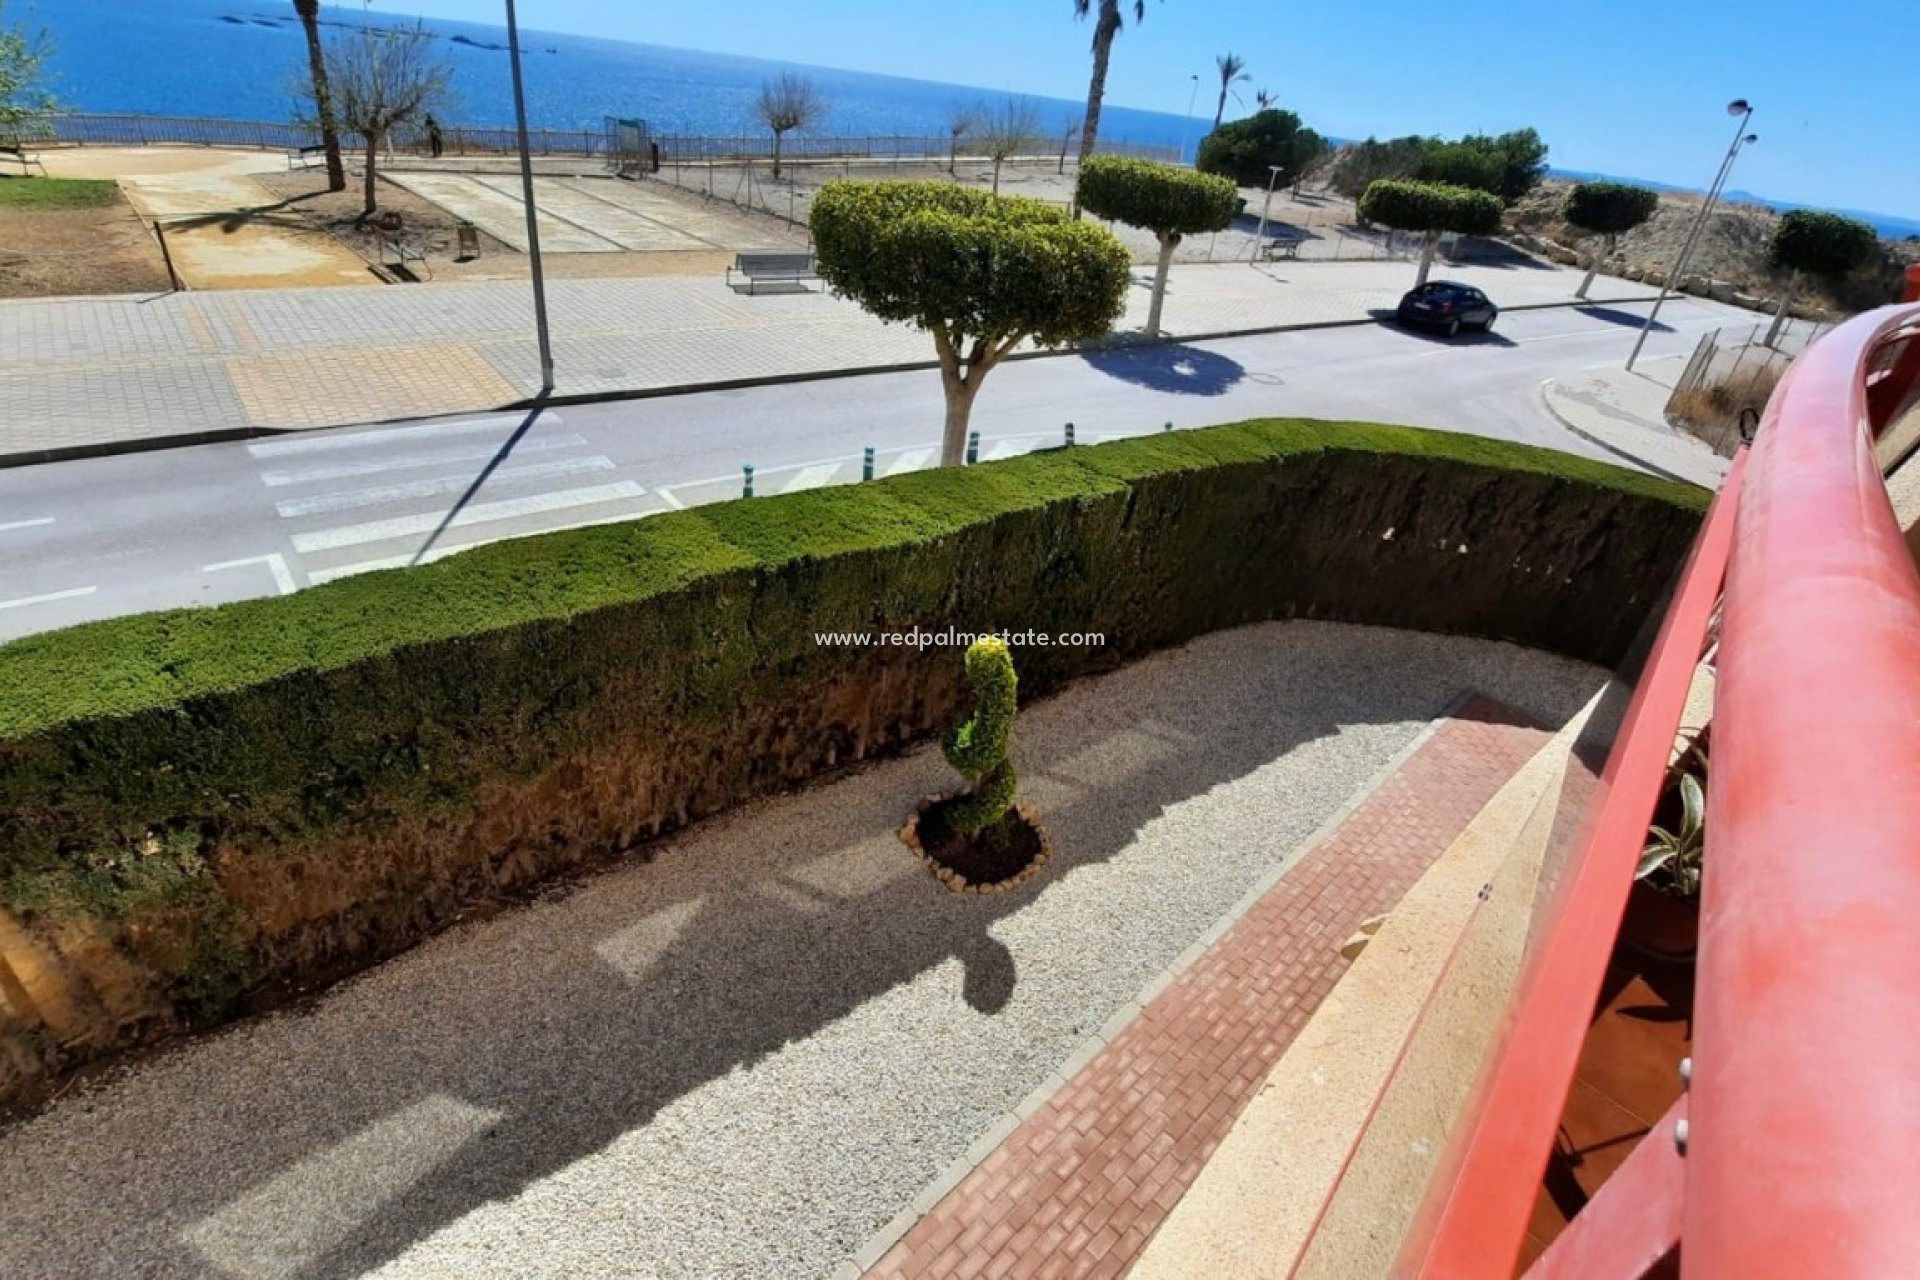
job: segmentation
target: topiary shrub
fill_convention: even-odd
[[[1651,218],[1658,206],[1658,194],[1650,189],[1617,182],[1595,181],[1578,183],[1569,192],[1562,211],[1566,222],[1584,232],[1605,237],[1601,249],[1593,255],[1586,275],[1576,292],[1576,297],[1585,299],[1601,262],[1612,255],[1618,235],[1641,225]]]
[[[999,821],[1013,804],[1017,791],[1017,773],[1009,753],[1017,702],[1017,679],[1007,644],[997,636],[986,636],[971,643],[964,660],[967,683],[977,701],[974,715],[946,735],[941,746],[948,763],[969,780],[969,792],[946,803],[944,812],[949,823],[960,833],[972,838]]]
[[[1369,185],[1358,204],[1358,216],[1364,221],[1399,230],[1426,233],[1425,248],[1420,261],[1415,288],[1426,282],[1440,233],[1487,235],[1498,229],[1503,209],[1499,197],[1484,191],[1442,183],[1390,180],[1380,180]]]
[[[1234,184],[1224,178],[1139,159],[1096,155],[1083,163],[1077,180],[1076,199],[1080,206],[1096,216],[1152,231],[1158,240],[1159,252],[1146,330],[1158,334],[1167,278],[1174,251],[1185,235],[1224,229],[1235,215],[1241,202]]]

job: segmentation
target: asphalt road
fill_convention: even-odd
[[[291,591],[353,573],[435,559],[489,541],[591,523],[627,519],[741,495],[741,465],[752,463],[759,495],[859,480],[864,447],[875,448],[877,476],[934,464],[942,415],[938,375],[921,371],[377,427],[353,427],[174,450],[0,470],[0,641],[88,620],[174,606],[214,604]],[[1070,419],[1080,443],[1276,414],[1376,420],[1476,433],[1622,461],[1564,430],[1545,410],[1539,387],[1549,376],[1624,360],[1641,307],[1508,312],[1492,335],[1443,339],[1372,325],[1012,362],[991,374],[974,412],[984,462],[1059,443]],[[1668,304],[1647,355],[1681,353],[1738,312],[1688,299]]]

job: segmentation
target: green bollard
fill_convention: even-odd
[[[977,431],[970,432],[965,458],[966,465],[976,465],[978,458],[978,451],[981,434]]]
[[[747,498],[755,497],[753,484],[754,468],[752,464],[743,464],[743,470],[744,480],[742,497]]]
[[[1073,422],[1069,421],[1065,424],[1065,444],[1070,447],[1075,444],[1075,426]]]
[[[868,446],[864,449],[862,482],[871,481],[874,477],[874,470],[875,450],[873,446]]]
[[[1164,423],[1163,431],[1169,432],[1174,429],[1171,420]]]

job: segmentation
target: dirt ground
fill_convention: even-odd
[[[159,247],[122,195],[105,207],[35,211],[0,210],[0,297],[15,298],[91,294],[124,294],[165,292],[170,286]]]

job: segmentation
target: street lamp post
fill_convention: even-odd
[[[1626,364],[1628,371],[1632,369],[1665,301],[1683,275],[1686,266],[1742,147],[1757,140],[1757,136],[1746,131],[1754,109],[1745,99],[1737,99],[1727,105],[1727,113],[1739,120],[1734,137],[1669,275],[1645,321]]]
[[[1271,199],[1277,183],[1277,178],[1283,167],[1279,165],[1269,165],[1270,175],[1269,183],[1263,202],[1263,208],[1252,250],[1253,256],[1252,261],[1257,261],[1261,248],[1265,241],[1265,233],[1269,218]]]
[[[1176,159],[1176,163],[1185,161],[1185,147],[1189,135],[1194,105],[1197,99],[1198,77],[1196,72],[1190,77],[1192,82],[1189,104],[1183,123],[1183,130],[1180,144]]]
[[[514,0],[505,0],[510,59],[527,234],[539,351],[542,394],[552,393],[555,385],[538,231],[533,177]]]

